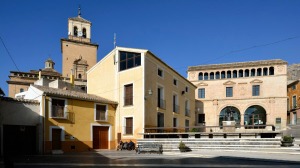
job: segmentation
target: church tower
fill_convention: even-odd
[[[97,60],[97,54],[98,44],[91,43],[91,22],[81,17],[80,6],[78,12],[78,17],[68,18],[68,38],[61,39],[62,64],[62,73],[63,77],[70,77],[72,71],[73,72],[75,79],[81,79],[86,80],[86,73],[90,68],[96,64]]]

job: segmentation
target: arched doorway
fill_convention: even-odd
[[[251,106],[245,111],[244,120],[244,124],[246,129],[255,128],[266,128],[263,126],[258,126],[261,125],[266,125],[266,112],[264,108],[258,105],[253,105],[255,106]]]
[[[241,119],[240,116],[240,112],[236,107],[232,106],[227,106],[221,110],[219,117],[219,126],[223,126],[223,121],[235,121],[237,126],[241,125],[240,124]]]

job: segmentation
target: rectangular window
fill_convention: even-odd
[[[166,108],[165,103],[165,101],[163,97],[164,91],[164,89],[162,87],[158,87],[157,90],[157,107],[164,109]]]
[[[185,116],[190,116],[190,105],[189,100],[186,100],[185,103]]]
[[[178,96],[174,94],[173,97],[173,112],[179,113],[179,109],[178,100]]]
[[[296,85],[293,85],[292,88],[292,90],[295,90],[296,89]]]
[[[185,120],[185,131],[188,132],[189,130],[189,120]]]
[[[293,95],[292,100],[293,109],[298,107],[297,106],[296,96],[294,96]]]
[[[173,79],[173,83],[176,87],[177,85],[177,80],[175,79]]]
[[[51,101],[51,117],[56,118],[65,118],[65,100],[61,99],[56,99],[52,98]]]
[[[125,134],[130,135],[134,134],[133,133],[133,118],[131,117],[127,117],[129,118],[125,118]]]
[[[163,77],[163,70],[159,69],[158,70],[158,76]]]
[[[133,84],[127,84],[129,85],[125,85],[124,88],[125,95],[124,96],[124,106],[133,105]]]
[[[174,117],[173,120],[173,127],[177,127],[178,125],[177,120],[178,119]]]
[[[120,54],[120,69],[119,67],[120,71],[121,71],[135,67],[140,66],[141,64],[141,53],[139,53],[125,52],[121,51]]]
[[[186,85],[185,90],[186,93],[187,91],[188,93],[189,89]]]
[[[96,109],[95,120],[98,121],[106,121],[107,119],[107,107],[106,105],[102,105],[96,104]]]
[[[199,89],[198,90],[198,98],[205,98],[205,88],[201,88]]]
[[[205,123],[205,114],[198,114],[198,123]]]
[[[260,94],[260,85],[253,85],[252,88],[252,96],[259,96]]]
[[[226,87],[226,97],[233,97],[233,87]]]

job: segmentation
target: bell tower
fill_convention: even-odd
[[[62,64],[62,73],[63,77],[70,77],[72,69],[74,72],[74,67],[78,66],[78,59],[85,63],[84,68],[85,66],[85,71],[75,76],[75,79],[79,79],[86,80],[86,71],[96,64],[97,60],[97,56],[98,44],[91,42],[91,27],[92,23],[81,16],[81,10],[79,6],[78,13],[78,17],[68,18],[68,38],[61,39]]]

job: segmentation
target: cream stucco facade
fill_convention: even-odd
[[[278,131],[286,128],[287,114],[286,116],[287,106],[287,91],[286,87],[287,83],[287,62],[280,60],[266,60],[264,61],[242,62],[238,63],[220,64],[198,66],[188,67],[188,79],[198,87],[195,91],[197,101],[197,115],[205,116],[205,122],[198,120],[202,117],[197,117],[197,122],[199,125],[205,123],[206,126],[220,126],[228,115],[227,111],[234,111],[231,114],[237,124],[242,125],[274,125]]]
[[[143,137],[142,133],[144,133],[145,128],[156,127],[177,127],[194,126],[194,120],[195,94],[194,92],[195,86],[158,58],[148,50],[118,47],[116,47],[93,67],[87,73],[88,80],[87,87],[87,92],[93,94],[116,101],[119,104],[116,110],[115,122],[117,138],[124,140],[135,140]]]

